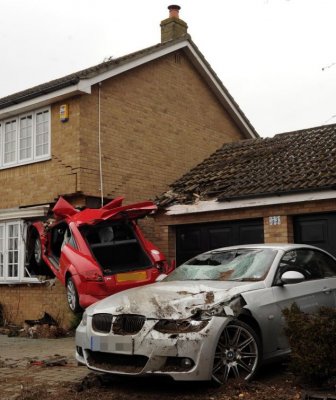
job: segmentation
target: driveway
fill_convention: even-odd
[[[60,383],[81,381],[89,372],[87,368],[83,366],[78,366],[74,356],[75,342],[74,337],[70,337],[57,339],[34,339],[14,337],[11,338],[0,334],[0,399],[5,400],[14,399],[24,390],[42,384],[48,385],[49,388],[53,386],[57,387]]]
[[[158,379],[115,378],[107,381],[101,385],[85,366],[78,366],[74,356],[75,341],[73,337],[54,339],[45,339],[11,338],[0,334],[0,400],[30,400],[34,399],[67,400],[81,399],[90,400],[107,400],[111,399],[120,400],[158,400],[206,400],[267,400],[271,399],[284,400],[298,400],[302,398],[300,388],[295,385],[291,376],[282,365],[267,367],[260,375],[257,381],[248,384],[240,382],[226,385],[220,388],[214,389],[205,384],[192,382],[181,383]],[[82,387],[82,389],[74,391],[74,387]]]

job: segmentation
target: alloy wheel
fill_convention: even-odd
[[[223,384],[230,378],[238,378],[248,380],[255,374],[259,363],[259,347],[260,349],[259,341],[255,333],[248,325],[238,321],[225,327],[220,337],[216,348],[212,373],[212,379],[219,384]]]

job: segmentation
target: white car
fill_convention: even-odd
[[[280,245],[256,245],[221,248],[204,253],[183,264],[161,281],[143,287],[131,289],[118,293],[88,307],[76,332],[76,356],[78,361],[85,364],[92,370],[113,374],[134,375],[167,375],[176,380],[213,380],[220,384],[225,383],[230,376],[252,379],[261,363],[289,353],[290,349],[283,331],[284,318],[281,310],[295,302],[303,312],[313,313],[321,306],[336,307],[336,260],[329,254],[313,246],[284,244]]]

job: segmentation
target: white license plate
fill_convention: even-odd
[[[114,339],[114,337],[108,336],[110,337],[104,336],[91,336],[90,341],[90,347],[91,351],[109,352],[118,353],[129,354],[133,354],[133,339],[126,337],[118,337],[118,339]]]

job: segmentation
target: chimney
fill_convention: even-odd
[[[179,11],[181,7],[177,5],[168,5],[169,14],[169,18],[162,21],[160,25],[161,27],[161,43],[167,42],[167,41],[176,39],[183,36],[187,34],[188,25],[184,21],[179,18]]]

